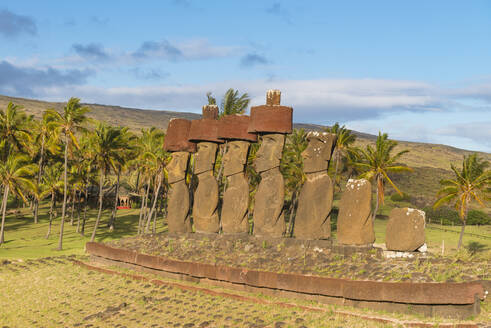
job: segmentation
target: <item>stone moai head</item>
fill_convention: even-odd
[[[337,138],[335,134],[323,132],[312,131],[307,134],[307,138],[308,144],[306,149],[302,152],[303,164],[303,169],[305,173],[312,173],[327,170],[332,153],[334,149]]]
[[[195,154],[194,173],[199,174],[204,172],[213,170],[216,158],[217,151],[218,145],[212,142],[199,142],[197,145],[197,153]]]
[[[248,128],[248,132],[260,134],[262,141],[259,149],[256,155],[254,166],[257,172],[263,172],[276,167],[279,167],[285,142],[285,134],[292,133],[292,118],[293,108],[280,105],[281,93],[279,90],[268,90],[266,97],[266,105],[251,107],[251,114],[250,123]]]
[[[261,136],[261,141],[260,148],[258,149],[254,163],[254,167],[257,173],[266,171],[280,166],[280,162],[281,160],[285,142],[285,135],[281,134],[266,134]]]
[[[191,125],[191,121],[183,119],[172,119],[169,123],[164,143],[164,150],[172,153],[171,159],[166,168],[168,173],[169,183],[174,183],[185,179],[188,163],[190,153],[196,151],[196,144],[188,141],[189,132]]]
[[[245,164],[247,163],[247,156],[250,143],[247,141],[237,141],[229,141],[227,144],[227,150],[223,157],[224,173],[225,176],[230,176],[244,171]]]
[[[188,165],[189,156],[189,152],[173,152],[171,161],[170,161],[167,166],[168,178],[168,182],[171,184],[185,179],[187,169]]]
[[[189,141],[197,143],[197,153],[195,154],[194,173],[199,174],[204,172],[213,170],[217,154],[218,144],[224,142],[217,138],[218,128],[218,107],[215,105],[206,105],[202,107],[203,113],[203,118],[199,120],[195,120],[191,121],[191,126],[189,134]]]

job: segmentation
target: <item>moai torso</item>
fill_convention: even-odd
[[[196,232],[201,233],[216,233],[219,231],[218,200],[218,184],[213,174],[213,170],[217,151],[217,144],[212,142],[200,142],[196,145],[198,149],[195,158],[195,173],[198,178],[198,185],[194,194],[193,215],[193,219]]]
[[[169,186],[167,212],[168,229],[169,233],[186,233],[192,231],[189,213],[189,190],[185,178],[189,154],[188,152],[176,152],[172,154],[172,158],[167,166]]]
[[[190,208],[189,193],[188,187],[186,183],[186,175],[190,153],[195,152],[196,148],[195,144],[188,141],[188,136],[191,125],[191,121],[184,119],[172,119],[169,123],[167,130],[167,134],[164,141],[164,150],[172,153],[171,160],[166,168],[168,177],[169,188],[167,206],[167,211],[168,233],[183,233],[192,232],[189,212]]]
[[[275,238],[282,237],[286,229],[283,210],[284,198],[284,180],[279,168],[281,158],[285,140],[284,134],[266,134],[262,136],[262,142],[256,156],[254,164],[256,170],[261,176],[261,181],[256,192],[253,217],[254,225],[254,235],[260,237],[273,237]]]
[[[250,143],[247,141],[230,141],[227,145],[227,150],[223,157],[224,173],[227,179],[226,186],[223,197],[223,201],[221,213],[221,218],[222,232],[225,234],[247,234],[249,230],[248,217],[249,189],[249,185],[244,173],[244,168],[247,161],[247,154]]]
[[[371,215],[371,205],[372,193],[371,184],[368,180],[362,179],[357,180],[351,179],[346,183],[346,188],[341,197],[339,205],[339,211],[337,225],[337,237],[338,243],[348,245],[366,245],[371,244],[375,241],[375,237],[373,225],[373,221]]]
[[[331,229],[330,226],[330,214],[332,209],[333,197],[333,184],[327,173],[328,166],[332,151],[334,147],[336,136],[331,134],[315,132],[311,132],[306,136],[309,142],[307,147],[302,154],[303,162],[303,169],[306,175],[306,180],[301,189],[298,202],[298,206],[295,218],[294,227],[294,236],[299,239],[311,240],[314,239],[326,239],[330,238]]]

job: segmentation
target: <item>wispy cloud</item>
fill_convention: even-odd
[[[153,68],[148,69],[142,68],[132,68],[134,69],[130,69],[130,71],[137,79],[144,80],[154,80],[152,81],[164,79],[169,76],[169,73],[163,71],[159,69]]]
[[[240,62],[240,66],[243,67],[247,68],[252,67],[258,65],[265,65],[270,63],[270,59],[269,61],[265,56],[260,55],[256,53],[248,53],[241,58]]]
[[[226,57],[235,54],[237,54],[240,48],[232,46],[220,46],[212,45],[207,39],[200,39],[190,40],[183,42],[173,43],[165,39],[161,41],[144,41],[141,45],[132,55],[135,59],[162,59],[172,61],[197,60],[215,58]]]
[[[82,44],[77,43],[72,45],[72,49],[80,56],[87,59],[96,60],[106,60],[110,57],[109,56],[101,44],[95,43],[90,43],[86,45],[82,45]]]
[[[284,20],[284,21],[289,24],[293,24],[292,23],[288,10],[284,8],[284,7],[280,2],[276,2],[266,9],[266,13],[276,16]]]
[[[19,15],[5,9],[0,10],[0,34],[7,38],[13,38],[17,37],[22,34],[35,35],[37,34],[37,26],[33,18],[28,16]]]
[[[491,120],[487,121],[478,121],[455,124],[452,124],[442,128],[435,130],[436,134],[444,136],[458,136],[466,138],[476,142],[484,144],[491,148]]]
[[[0,61],[0,93],[9,95],[20,96],[32,96],[45,93],[48,88],[53,87],[63,88],[69,86],[85,84],[88,76],[92,73],[88,70],[75,70],[77,69],[63,71],[49,67],[42,69],[36,68],[15,66],[6,61]]]

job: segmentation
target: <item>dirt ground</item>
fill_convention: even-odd
[[[220,236],[191,234],[184,236],[169,236],[165,234],[157,234],[126,238],[116,241],[110,242],[109,245],[138,251],[146,254],[163,256],[174,259],[188,261],[242,267],[257,270],[310,274],[340,278],[381,281],[458,282],[480,280],[491,280],[491,259],[465,254],[449,257],[443,257],[429,254],[425,255],[416,255],[412,258],[387,259],[382,257],[380,252],[374,249],[362,252],[358,252],[348,255],[342,255],[326,241],[312,242],[301,242],[290,239],[259,239],[249,236],[235,238]]]

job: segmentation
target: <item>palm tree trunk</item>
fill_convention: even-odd
[[[146,200],[147,200],[149,191],[150,184],[148,181],[147,186],[147,188],[145,189],[142,197],[141,206],[140,216],[138,230],[138,234],[142,234],[143,232],[143,223],[145,219]]]
[[[100,177],[99,196],[99,208],[98,213],[93,232],[91,237],[91,241],[92,243],[95,239],[96,232],[97,228],[98,227],[102,212],[103,198],[103,185],[105,177],[105,173],[104,175],[102,168],[100,172]]]
[[[86,219],[87,217],[88,196],[88,185],[86,185],[85,187],[85,191],[84,208],[84,213],[83,218],[82,225],[80,233],[82,236],[84,235]]]
[[[77,225],[76,232],[79,233],[80,229],[81,210],[81,189],[79,194],[79,196],[77,204]]]
[[[162,181],[161,173],[159,173],[158,176],[158,185],[154,193],[153,202],[150,212],[148,216],[146,226],[145,228],[145,232],[148,233],[149,231],[149,226],[155,210],[159,192],[161,187]]]
[[[38,188],[41,182],[43,168],[44,154],[45,135],[43,134],[42,138],[41,149],[40,157],[38,167],[37,187],[38,185]],[[35,197],[34,200],[34,223],[37,224],[38,222],[39,199]]]
[[[74,223],[74,213],[75,203],[76,193],[76,189],[74,186],[72,196],[71,216],[71,220],[70,223],[72,227]]]
[[[379,207],[379,201],[380,197],[379,195],[381,191],[379,187],[379,179],[381,179],[377,177],[376,179],[377,183],[377,190],[376,199],[376,203],[372,218],[372,222],[375,222],[376,217]]]
[[[293,192],[291,201],[290,210],[289,224],[288,226],[287,235],[291,237],[292,235],[293,237],[294,218],[295,216],[294,214],[295,206],[296,192]]]
[[[118,201],[119,197],[119,193],[120,177],[121,169],[119,168],[118,167],[117,178],[116,192],[114,205],[110,220],[109,225],[109,231],[111,231],[111,233],[114,229],[114,223],[116,218]]]
[[[50,213],[48,231],[46,237],[46,239],[48,239],[50,235],[52,226],[53,213],[55,200],[55,194],[53,191],[51,194],[51,198]]]
[[[339,165],[340,159],[340,155],[339,150],[336,150],[336,162],[334,176],[334,185],[339,187],[339,191],[341,191],[340,183],[337,182],[337,177]]]
[[[463,222],[459,238],[458,245],[457,249],[459,250],[461,247],[463,239],[463,237],[466,225],[466,222],[468,214],[468,207],[469,197],[467,196],[464,204],[465,208]]]
[[[220,185],[221,183],[221,181],[224,164],[223,166],[223,157],[227,149],[227,145],[228,141],[226,141],[225,144],[221,150],[221,161],[219,171],[217,175],[217,181]]]
[[[62,250],[63,233],[64,227],[64,223],[66,211],[67,195],[68,190],[67,189],[67,170],[68,152],[69,142],[68,135],[65,131],[65,142],[64,163],[64,198],[62,208],[62,214],[59,239],[58,250]]]
[[[2,218],[0,232],[0,244],[1,246],[4,242],[4,233],[5,221],[7,204],[8,200],[9,190],[9,185],[6,185],[5,188],[2,201]]]

